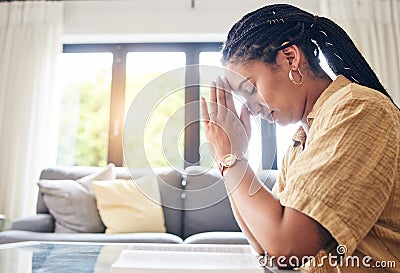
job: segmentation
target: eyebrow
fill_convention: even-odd
[[[250,79],[252,77],[249,77],[243,80],[243,81],[239,83],[237,90],[238,91],[242,89],[242,85]]]

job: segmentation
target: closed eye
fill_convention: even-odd
[[[255,94],[257,90],[255,86],[254,86],[251,92],[250,91],[250,96],[254,94],[254,92]]]

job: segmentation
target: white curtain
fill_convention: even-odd
[[[37,195],[37,181],[42,168],[55,163],[57,134],[58,96],[54,85],[58,58],[62,50],[61,40],[63,16],[63,2],[32,1],[20,2],[0,2],[0,214],[4,214],[10,219],[34,214]]]
[[[400,0],[321,0],[320,5],[321,13],[334,21],[339,25],[347,32],[374,70],[381,82],[398,105],[400,105],[400,82],[399,78],[400,66]]]

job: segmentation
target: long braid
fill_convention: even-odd
[[[298,45],[304,52],[312,69],[317,73],[321,70],[318,57],[320,49],[323,53],[331,69],[336,75],[341,74],[352,81],[379,91],[388,97],[394,102],[379,80],[374,72],[345,31],[331,20],[323,17],[318,17],[291,5],[283,4],[276,4],[263,7],[246,15],[232,27],[224,44],[222,52],[224,62],[247,62],[253,60],[260,60],[274,65],[278,51],[293,44]]]
[[[370,66],[345,31],[329,19],[323,18],[319,18],[314,37],[310,37],[315,39],[325,56],[331,69],[337,74],[341,74],[353,81],[379,91],[389,97],[389,95]]]

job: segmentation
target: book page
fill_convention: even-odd
[[[118,259],[112,266],[112,272],[154,272],[152,273],[161,272],[218,272],[222,273],[235,271],[243,273],[251,273],[264,272],[264,269],[259,266],[257,258],[251,251],[251,246],[242,245],[189,245],[179,244],[175,245],[167,244],[135,244],[122,251]]]
[[[192,252],[211,252],[216,253],[214,252],[229,253],[252,253],[252,248],[248,245],[235,245],[213,244],[155,244],[138,243],[134,244],[130,244],[126,250],[161,251],[169,251]]]

